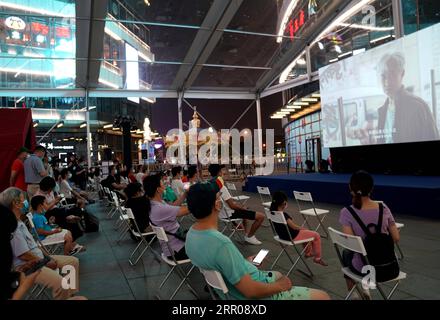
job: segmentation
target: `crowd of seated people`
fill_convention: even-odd
[[[85,190],[88,179],[83,157],[78,159],[75,154],[68,157],[68,164],[64,169],[59,159],[52,160],[44,147],[38,146],[31,152],[24,148],[20,149],[11,169],[10,187],[0,193],[0,202],[2,214],[2,257],[2,276],[1,287],[3,299],[22,299],[27,295],[30,288],[37,285],[51,290],[53,299],[86,299],[75,295],[79,290],[79,259],[74,256],[86,249],[75,241],[85,233],[82,223],[87,216],[86,205],[95,202]],[[62,271],[65,266],[73,267],[75,283],[67,286],[62,285],[63,276]],[[62,244],[64,255],[51,255],[45,244]]]
[[[135,172],[116,161],[108,169],[108,177],[101,179],[101,169],[95,168],[89,175],[95,184],[102,184],[118,194],[125,207],[132,210],[136,223],[141,232],[151,232],[150,225],[163,227],[169,239],[168,245],[160,242],[162,252],[166,257],[178,260],[190,259],[193,265],[203,269],[220,271],[231,294],[234,299],[315,300],[329,299],[328,293],[317,289],[295,286],[289,278],[276,271],[260,269],[251,263],[254,257],[245,258],[229,238],[218,231],[219,215],[225,211],[233,218],[243,219],[246,243],[254,245],[262,245],[256,236],[265,217],[263,213],[251,210],[233,199],[225,183],[225,170],[223,165],[211,164],[208,169],[211,177],[203,181],[196,166],[183,167],[177,166],[165,171],[150,173],[147,166],[137,166]],[[27,150],[22,149],[16,158],[24,164],[22,168],[15,162],[12,169],[11,187],[0,194],[0,209],[12,213],[1,218],[6,224],[0,225],[3,239],[10,238],[9,245],[1,248],[11,256],[2,265],[3,270],[8,270],[10,276],[0,285],[7,286],[13,279],[17,279],[17,286],[7,294],[7,299],[21,299],[33,284],[41,284],[50,288],[54,299],[68,299],[74,297],[77,290],[61,288],[61,277],[57,269],[65,265],[73,265],[78,273],[79,260],[75,255],[86,249],[77,242],[83,233],[79,223],[90,200],[81,181],[83,161],[71,156],[68,168],[52,168],[55,180],[44,163],[45,150],[37,147],[32,157],[27,157]],[[343,208],[339,219],[344,233],[366,237],[349,211],[354,209],[366,224],[376,221],[380,211],[380,205],[369,197],[374,184],[371,176],[364,172],[358,172],[351,177],[350,188],[353,198],[351,209]],[[271,211],[283,212],[288,228],[274,225],[276,231],[282,239],[299,240],[309,238],[315,239],[306,246],[305,256],[311,258],[316,264],[327,266],[322,257],[321,240],[319,233],[303,228],[286,212],[288,200],[283,192],[275,192],[272,196]],[[39,247],[39,242],[48,239],[64,242],[64,255],[49,255]],[[384,206],[383,232],[389,232],[395,241],[399,241],[399,235],[392,215],[388,207]],[[359,273],[363,265],[359,256],[345,251],[344,264]],[[23,276],[23,272],[47,255],[51,259],[43,269],[28,276]],[[190,214],[196,219],[188,231],[183,228],[180,218]],[[32,212],[36,235],[24,223],[27,212]],[[66,207],[60,204],[63,197],[70,206]],[[350,290],[354,284],[347,279],[347,285]],[[73,172],[78,176],[73,183]],[[200,250],[201,246],[210,250]],[[33,196],[29,198],[29,190]]]

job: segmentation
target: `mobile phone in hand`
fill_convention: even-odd
[[[253,264],[257,266],[261,265],[261,264],[269,252],[269,250],[265,249],[261,249],[260,251],[255,257],[252,262]]]

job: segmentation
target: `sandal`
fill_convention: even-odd
[[[318,259],[316,259],[312,260],[315,261],[313,262],[319,264],[323,266],[328,266],[328,264],[322,260],[322,258]]]

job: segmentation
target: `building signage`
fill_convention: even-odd
[[[294,18],[291,18],[288,24],[287,25],[287,31],[289,32],[290,38],[293,42],[295,35],[299,30],[305,23],[305,14],[304,10],[300,10],[298,17]]]
[[[60,146],[55,145],[52,143],[42,143],[41,145],[49,150],[74,150],[74,146],[70,145],[66,145]]]
[[[21,30],[25,29],[26,25],[25,21],[22,19],[18,17],[14,16],[11,16],[5,19],[5,25],[11,29],[17,30]]]

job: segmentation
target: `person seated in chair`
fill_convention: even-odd
[[[70,231],[71,231],[74,241],[83,234],[83,233],[78,224],[81,220],[83,213],[82,209],[77,207],[68,209],[58,206],[61,200],[61,196],[55,196],[53,191],[56,185],[55,180],[51,177],[44,177],[40,182],[40,187],[35,195],[40,195],[45,197],[46,201],[44,205],[46,213],[44,214],[50,223],[55,223],[61,227]]]
[[[318,232],[309,230],[302,227],[296,224],[291,217],[284,211],[287,207],[288,200],[286,194],[282,192],[278,191],[273,194],[270,209],[272,211],[276,211],[283,212],[285,218],[287,223],[288,231],[285,225],[278,223],[274,223],[275,230],[279,237],[283,240],[290,241],[291,238],[294,241],[298,241],[309,238],[313,238],[312,245],[307,244],[307,248],[305,254],[305,258],[314,257],[313,261],[318,264],[323,266],[327,266],[327,263],[324,262],[321,256],[321,238]]]
[[[131,183],[123,190],[128,199],[125,204],[125,207],[131,209],[135,218],[135,221],[141,233],[147,232],[151,232],[149,225],[149,213],[151,209],[150,200],[146,197],[141,183],[135,183]],[[147,241],[151,240],[152,237],[148,237]]]
[[[359,217],[363,223],[367,226],[371,224],[377,224],[380,211],[380,205],[383,205],[383,220],[381,228],[381,233],[390,234],[395,243],[400,240],[400,235],[395,223],[394,218],[389,208],[385,205],[379,202],[371,200],[370,196],[374,186],[374,181],[371,175],[366,172],[361,170],[353,174],[350,180],[349,187],[352,198],[352,206],[341,209],[339,221],[342,226],[342,232],[349,235],[360,236],[363,240],[367,236],[350,211],[353,210]],[[364,264],[361,255],[344,249],[343,254],[343,260],[345,267],[349,267],[353,273],[363,276],[361,271]],[[350,279],[346,278],[348,290],[351,290],[354,284]],[[369,298],[368,292],[364,292],[367,298]]]
[[[67,203],[70,204],[76,204],[78,207],[83,208],[85,207],[87,201],[81,194],[71,187],[68,181],[69,173],[68,169],[63,169],[60,174],[60,178],[59,187],[60,194],[64,195]]]
[[[226,208],[224,210],[231,212],[231,219],[243,219],[245,226],[248,221],[254,221],[245,237],[245,241],[250,244],[256,245],[260,245],[262,243],[256,238],[255,233],[261,225],[264,220],[264,213],[252,211],[244,207],[233,200],[231,195],[229,191],[226,187],[224,183],[223,176],[225,173],[224,169],[225,165],[211,164],[208,169],[213,179],[211,180],[218,185],[223,200],[224,200]]]
[[[163,195],[165,188],[163,183],[161,174],[147,176],[143,182],[145,193],[150,200],[151,208],[149,212],[148,211],[151,224],[159,227],[163,227],[169,239],[169,245],[174,252],[170,252],[167,245],[161,242],[162,251],[167,257],[171,258],[172,254],[174,253],[176,260],[181,260],[188,259],[185,250],[185,234],[176,218],[187,215],[189,212],[186,206],[180,206],[181,202],[174,205],[166,204],[163,200]],[[180,197],[181,201],[183,201],[184,197]],[[184,195],[186,196],[186,191]]]
[[[51,226],[44,215],[45,213],[46,199],[44,196],[36,195],[31,200],[31,205],[33,217],[33,222],[35,226],[36,231],[40,240],[55,241],[64,241],[64,255],[74,255],[79,252],[85,251],[85,247],[80,245],[73,241],[72,235],[69,230]]]
[[[306,160],[305,162],[306,168],[305,173],[313,173],[315,172],[314,165],[315,165],[313,161],[309,160]]]
[[[329,300],[329,295],[323,291],[304,287],[293,286],[289,278],[276,271],[261,271],[251,262],[255,257],[245,258],[229,238],[218,231],[219,212],[222,206],[221,197],[218,186],[212,183],[199,183],[190,187],[187,200],[190,211],[197,221],[189,230],[185,245],[188,256],[191,260],[192,264],[202,269],[218,271],[222,276],[232,298],[241,300],[250,299],[295,300]]]
[[[29,231],[22,219],[24,213],[27,213],[29,205],[25,197],[25,193],[17,188],[12,187],[3,191],[0,195],[0,203],[10,209],[14,214],[17,221],[17,227],[10,240],[13,256],[13,268],[18,271],[25,266],[36,263],[45,257],[45,253],[40,248]],[[55,300],[71,298],[73,294],[79,290],[79,261],[76,257],[60,255],[50,255],[51,259],[36,277],[34,282],[40,285],[45,286],[52,290],[52,295]],[[63,278],[58,271],[65,266],[71,266],[76,283],[71,283],[71,287],[67,288],[63,287]]]

